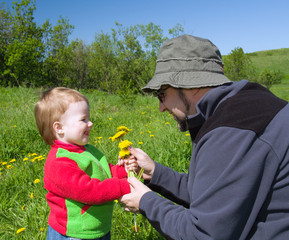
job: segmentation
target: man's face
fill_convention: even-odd
[[[158,91],[157,95],[160,101],[159,104],[159,110],[162,112],[167,111],[173,116],[175,120],[178,124],[178,128],[182,131],[186,131],[188,130],[187,119],[188,116],[195,113],[195,107],[193,101],[192,101],[187,97],[189,96],[187,91],[193,91],[191,90],[178,89],[168,86],[162,86],[162,88]]]

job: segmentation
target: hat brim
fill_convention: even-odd
[[[218,86],[227,83],[232,82],[224,74],[211,72],[171,72],[167,73],[163,73],[155,74],[153,78],[148,82],[146,86],[142,88],[143,91],[148,93],[151,92],[156,91],[160,89],[162,85],[169,85],[176,88],[184,88],[189,89],[194,88],[209,87]]]

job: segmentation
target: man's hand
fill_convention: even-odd
[[[139,210],[139,204],[140,200],[145,193],[151,191],[151,190],[135,177],[131,177],[127,179],[131,186],[131,193],[124,195],[118,200],[123,204],[125,211],[138,212]]]
[[[139,168],[143,168],[144,170],[143,178],[146,180],[150,180],[151,179],[155,168],[155,164],[153,160],[142,150],[138,148],[129,147],[128,149],[133,157],[135,157],[137,161]]]

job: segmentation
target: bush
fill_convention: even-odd
[[[281,82],[282,77],[283,79],[284,74],[279,71],[270,70],[268,69],[264,69],[259,75],[258,79],[258,83],[262,84],[264,86],[268,89],[270,89],[273,84],[280,84]]]

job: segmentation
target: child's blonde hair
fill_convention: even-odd
[[[47,144],[52,145],[56,137],[53,127],[53,123],[60,120],[61,116],[65,113],[71,103],[83,101],[89,103],[86,97],[77,91],[73,89],[62,87],[57,87],[46,91],[42,93],[40,98],[35,107],[35,111],[34,111],[36,123],[39,132],[43,139]]]

